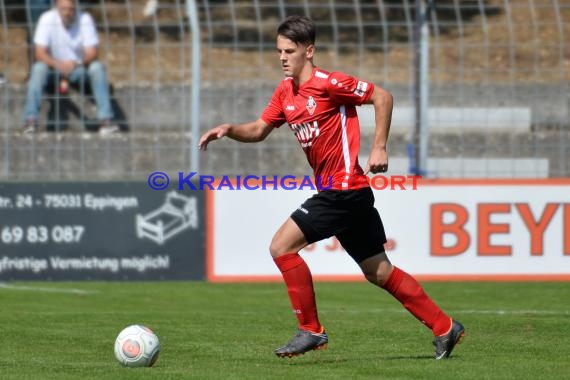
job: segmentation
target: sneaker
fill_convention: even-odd
[[[321,349],[326,347],[328,343],[328,337],[325,331],[321,333],[315,333],[308,331],[299,329],[294,337],[284,346],[275,350],[275,354],[280,357],[291,357],[303,354],[308,351]]]
[[[104,122],[99,128],[99,134],[102,136],[107,136],[115,133],[119,131],[119,127],[116,125],[110,122]]]
[[[445,359],[449,357],[452,351],[456,344],[460,343],[463,338],[465,334],[465,330],[463,325],[459,321],[452,320],[452,326],[450,332],[445,335],[436,337],[434,338],[433,343],[436,349],[435,352],[435,360]]]
[[[37,127],[37,123],[35,119],[28,119],[25,124],[22,128],[21,132],[24,134],[32,134],[36,132],[38,128]]]

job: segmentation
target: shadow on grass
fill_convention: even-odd
[[[405,356],[407,355],[402,355],[400,356],[389,356],[379,357],[379,359],[384,360],[434,360],[434,357],[431,355],[411,355]]]
[[[276,358],[288,365],[311,366],[317,364],[331,364],[357,362],[369,362],[371,358],[338,357],[313,357],[311,358],[300,356],[299,357],[287,358]],[[434,361],[434,357],[431,355],[402,355],[398,356],[377,356],[373,359],[380,360],[392,361],[397,360],[427,360]]]

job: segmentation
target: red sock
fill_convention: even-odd
[[[286,285],[293,310],[296,315],[299,322],[299,328],[317,333],[321,333],[322,329],[318,317],[311,272],[302,257],[297,253],[289,253],[273,259],[282,274]]]
[[[413,315],[424,324],[431,329],[435,336],[444,335],[450,330],[451,318],[444,313],[429,297],[424,291],[420,284],[411,276],[407,273],[394,266],[390,275],[383,288],[396,298]]]

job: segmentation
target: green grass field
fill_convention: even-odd
[[[329,348],[292,359],[281,359],[274,356],[273,349],[288,340],[296,329],[296,320],[290,310],[284,284],[212,284],[195,282],[111,283],[78,282],[74,283],[34,283],[4,283],[0,288],[0,379],[7,379],[378,379],[531,379],[542,378],[557,379],[570,378],[570,283],[424,283],[425,289],[441,306],[464,324],[467,332],[465,340],[458,346],[449,360],[436,362],[432,357],[431,333],[386,293],[365,283],[316,283],[316,289],[321,318],[330,336]],[[161,339],[162,351],[154,368],[122,368],[113,356],[113,341],[122,328],[132,323],[143,323],[154,329]]]

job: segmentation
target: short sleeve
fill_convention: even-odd
[[[280,85],[275,90],[270,101],[261,115],[260,118],[264,121],[269,125],[276,127],[280,126],[286,121],[282,105],[281,97],[282,93],[282,86]]]
[[[54,18],[52,17],[50,12],[44,12],[40,17],[37,24],[34,34],[34,38],[33,40],[35,45],[43,46],[45,47],[49,46],[50,42],[50,30],[53,30],[54,28],[51,23],[55,22]]]
[[[88,47],[93,46],[97,46],[99,43],[98,35],[96,29],[94,21],[91,15],[87,13],[83,13],[80,20],[81,26],[81,32],[82,36],[83,46]]]
[[[339,72],[332,72],[328,79],[328,90],[330,97],[342,104],[348,104],[361,105],[369,100],[374,90],[374,84]]]

